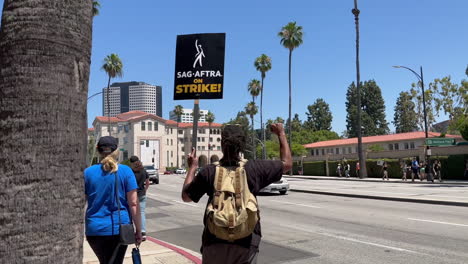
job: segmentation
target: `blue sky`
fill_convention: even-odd
[[[320,97],[329,103],[333,116],[332,129],[340,134],[346,127],[345,103],[347,86],[355,79],[355,41],[354,18],[351,12],[353,0],[316,1],[306,0],[291,1],[259,0],[252,1],[240,0],[236,1],[192,0],[165,1],[143,0],[136,1],[112,0],[101,0],[101,14],[94,19],[92,61],[89,88],[89,95],[100,91],[107,83],[107,77],[100,68],[106,55],[116,52],[122,58],[124,65],[124,77],[113,81],[140,81],[163,86],[163,117],[168,119],[168,114],[178,103],[188,108],[193,107],[193,101],[173,101],[173,92],[176,35],[181,34],[226,32],[226,46],[224,100],[201,100],[201,108],[210,110],[216,114],[216,122],[225,122],[234,117],[251,99],[247,91],[247,83],[253,78],[261,78],[253,65],[254,59],[264,52],[272,58],[273,68],[267,74],[265,81],[264,112],[265,119],[281,116],[286,119],[288,114],[288,51],[280,45],[277,34],[284,25],[291,21],[295,21],[304,28],[304,43],[293,54],[293,113],[298,113],[304,121],[307,106]],[[426,84],[435,78],[451,75],[454,81],[458,82],[465,77],[464,73],[468,62],[468,15],[468,0],[395,0],[389,1],[359,0],[361,33],[361,80],[375,79],[382,90],[386,105],[387,121],[391,123],[396,99],[399,93],[410,88],[410,84],[416,80],[410,72],[402,69],[393,69],[391,65],[403,65],[416,69],[423,65]],[[102,115],[101,98],[97,97],[88,102],[88,123],[90,127],[95,116]]]

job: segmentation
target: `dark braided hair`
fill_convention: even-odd
[[[221,136],[221,143],[222,147],[223,157],[220,161],[221,165],[226,166],[237,166],[240,159],[239,154],[244,152],[246,147],[246,136],[242,126],[238,125],[226,125],[223,129]]]

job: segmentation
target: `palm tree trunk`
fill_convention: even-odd
[[[292,95],[291,76],[291,68],[292,54],[292,50],[290,50],[289,55],[289,118],[288,127],[289,133],[288,137],[288,141],[290,149],[292,148],[291,141],[292,143],[292,132],[291,128],[292,122],[291,123],[292,107]],[[292,170],[290,170],[290,176],[292,176]]]
[[[263,87],[264,81],[264,77],[262,73],[261,89],[261,93],[260,112],[260,119],[261,127],[262,141],[263,145],[262,146],[262,158],[265,159],[266,159],[266,150],[264,146],[265,146],[265,130],[263,122],[263,91],[264,91]]]
[[[107,107],[108,125],[108,132],[110,137],[111,135],[111,130],[110,113],[110,85],[111,77],[109,74],[107,90],[106,95],[107,93],[106,100]]]
[[[256,157],[256,150],[255,143],[254,126],[254,117],[255,116],[251,115],[252,128],[251,129],[252,138],[253,154],[253,158],[255,161]]]
[[[86,166],[87,138],[86,110],[90,64],[92,36],[92,1],[4,0],[0,33],[0,181],[0,226],[0,263],[67,263],[82,264],[83,227],[85,196],[83,192],[83,170]]]
[[[360,38],[359,31],[359,16],[360,12],[357,6],[357,0],[354,0],[354,4],[355,8],[351,11],[355,16],[356,40],[356,73],[357,81],[356,85],[357,97],[357,126],[358,148],[358,156],[360,165],[359,178],[367,178],[367,171],[365,158],[363,152],[361,126],[361,108],[360,75],[359,49],[360,48],[359,43]]]
[[[210,149],[211,151],[211,144],[210,140],[211,136],[211,124],[209,124],[209,130],[208,145],[208,164],[211,164]]]
[[[179,123],[177,119],[176,132],[176,138],[177,144],[176,142],[177,150],[176,152],[177,154],[176,164],[177,162],[177,168],[181,168],[179,166],[179,136],[177,135],[179,135],[178,131],[179,133],[178,127],[179,129]]]

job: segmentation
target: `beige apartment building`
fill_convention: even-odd
[[[178,123],[171,120],[167,120],[155,115],[140,111],[131,111],[125,113],[119,114],[114,117],[108,117],[100,116],[96,117],[93,123],[93,127],[88,131],[96,138],[109,135],[108,126],[109,122],[110,126],[111,135],[118,138],[119,148],[121,150],[120,161],[126,160],[133,155],[139,156],[144,165],[153,165],[161,171],[165,171],[167,167],[177,167],[177,162],[181,168],[187,167],[186,158],[192,147],[192,135],[193,123]],[[208,161],[213,162],[218,160],[222,157],[221,146],[221,124],[215,123],[209,124],[205,122],[198,122],[197,149],[197,154],[200,166],[206,165]],[[179,142],[179,150],[177,156],[177,142]]]

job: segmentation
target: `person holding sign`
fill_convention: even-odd
[[[242,159],[241,154],[246,150],[246,136],[242,127],[237,125],[228,125],[223,129],[221,142],[223,157],[219,163],[207,165],[195,176],[198,164],[195,148],[187,158],[189,169],[182,190],[182,201],[187,202],[198,202],[205,193],[209,196],[207,208],[203,221],[205,226],[202,238],[202,246],[201,251],[203,264],[227,264],[256,263],[261,237],[261,232],[258,206],[255,198],[261,189],[281,179],[282,175],[292,169],[292,159],[290,151],[282,124],[274,124],[270,127],[272,132],[279,137],[281,160],[253,160],[247,161]]]

